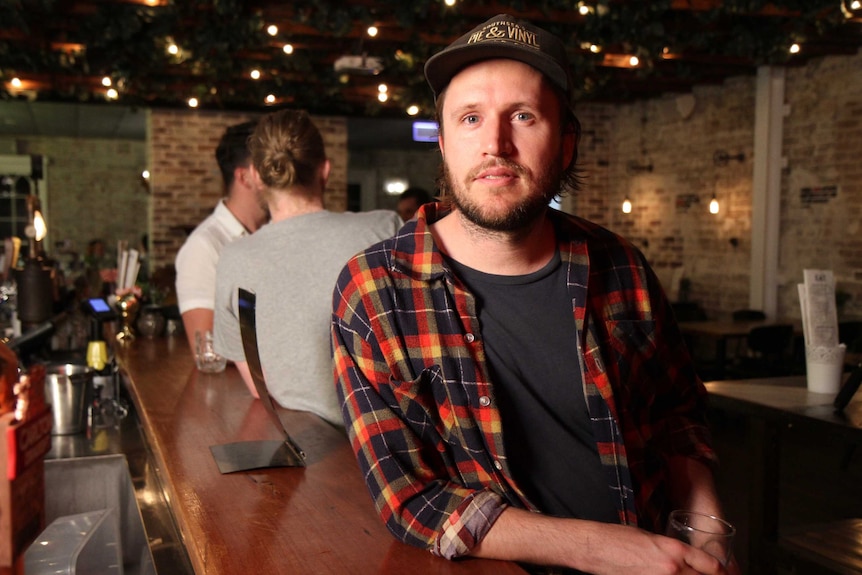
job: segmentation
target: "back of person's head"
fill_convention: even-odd
[[[419,187],[409,187],[399,195],[399,200],[415,199],[417,205],[421,205],[432,201],[432,198],[429,192],[423,188]]]
[[[282,110],[268,115],[262,118],[249,141],[249,146],[254,166],[260,176],[261,180],[268,188],[285,189],[294,186],[310,186],[316,182],[319,168],[326,160],[325,148],[322,136],[306,111],[290,110]]]
[[[399,195],[396,207],[396,211],[405,222],[413,218],[420,206],[433,200],[431,196],[425,189],[418,187],[409,187]]]
[[[222,136],[216,149],[215,156],[221,172],[226,192],[230,190],[234,180],[234,172],[236,168],[249,166],[251,157],[248,147],[248,141],[259,120],[252,120],[228,127]]]

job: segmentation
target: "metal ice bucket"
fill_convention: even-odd
[[[87,408],[92,397],[93,373],[87,365],[63,364],[46,367],[45,388],[46,401],[52,405],[54,424],[51,435],[66,435],[84,432],[87,425]]]

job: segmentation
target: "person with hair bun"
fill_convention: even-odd
[[[236,364],[252,394],[256,393],[245,359],[240,334],[237,299],[238,287],[256,293],[256,325],[262,366],[270,395],[283,407],[312,412],[333,424],[343,425],[333,383],[329,331],[332,290],[341,269],[350,258],[370,245],[393,235],[403,223],[396,212],[381,210],[359,213],[327,211],[324,206],[324,194],[331,167],[326,155],[322,136],[309,115],[304,111],[282,110],[263,117],[249,139],[253,177],[260,181],[271,220],[256,233],[227,245],[219,261],[216,284],[215,337],[216,351]]]

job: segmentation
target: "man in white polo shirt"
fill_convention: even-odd
[[[231,126],[225,132],[219,142],[215,155],[224,181],[225,195],[211,214],[194,229],[178,252],[175,263],[176,271],[176,288],[179,308],[190,347],[194,351],[195,331],[212,330],[216,280],[216,269],[220,253],[224,245],[240,237],[254,232],[268,220],[268,214],[259,187],[250,174],[250,156],[247,145],[248,139],[257,124],[255,120]]]

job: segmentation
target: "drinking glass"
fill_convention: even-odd
[[[732,543],[736,531],[735,527],[726,521],[714,516],[686,510],[673,510],[669,517],[666,535],[683,541],[708,553],[720,561],[722,565],[727,566],[732,556]]]
[[[195,353],[196,364],[199,371],[207,373],[215,373],[223,371],[226,366],[226,359],[215,352],[214,347],[212,330],[204,331],[196,331],[195,336],[195,340],[196,344]]]

